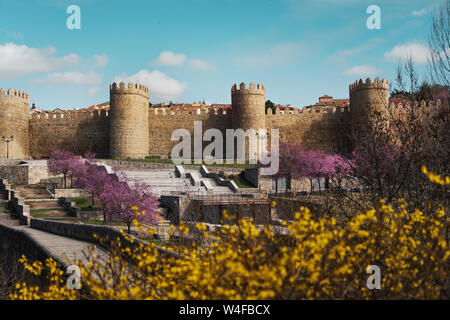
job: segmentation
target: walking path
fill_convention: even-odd
[[[7,204],[7,200],[0,200],[0,224],[4,225],[29,235],[38,245],[44,248],[55,258],[66,265],[66,266],[74,263],[77,259],[81,261],[86,262],[84,254],[89,252],[89,247],[93,245],[87,242],[65,237],[24,226],[19,224],[18,220],[14,219],[7,213],[5,211]],[[106,252],[97,247],[93,252],[98,255],[106,257],[107,256]]]

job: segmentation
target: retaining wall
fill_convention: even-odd
[[[127,236],[132,238],[133,242],[128,241],[120,231],[112,227],[107,226],[103,226],[83,224],[79,224],[60,222],[31,218],[30,221],[30,227],[43,231],[53,233],[58,235],[80,240],[96,244],[108,249],[110,248],[110,241],[119,238],[122,244],[124,244],[132,248],[139,246],[142,241],[132,236]],[[161,253],[175,257],[179,256],[174,253],[158,247],[157,249]],[[99,239],[109,239],[105,241],[99,241]],[[95,233],[98,237],[94,237]]]

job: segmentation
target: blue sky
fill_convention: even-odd
[[[348,98],[348,84],[360,78],[381,76],[390,80],[394,78],[396,66],[399,59],[412,55],[420,71],[425,71],[427,51],[426,39],[430,23],[430,14],[439,1],[409,0],[239,0],[168,0],[164,1],[142,0],[114,1],[96,0],[0,0],[0,88],[13,88],[30,92],[31,98],[41,109],[69,109],[88,106],[109,100],[109,83],[118,80],[137,80],[149,86],[152,102],[166,101],[189,102],[204,100],[210,103],[230,103],[230,90],[233,83],[254,81],[266,85],[266,98],[278,103],[301,107],[316,102],[318,97],[326,93],[337,98]],[[70,30],[66,27],[67,7],[74,4],[81,8],[81,30]],[[365,23],[370,14],[366,13],[368,5],[378,5],[381,10],[381,30],[369,30]]]

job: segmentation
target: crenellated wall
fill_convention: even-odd
[[[286,113],[282,114],[278,107],[273,114],[269,108],[266,118],[266,127],[269,133],[269,144],[270,142],[270,133],[271,129],[279,129],[280,141],[295,143],[300,143],[305,149],[312,150],[316,150],[321,149],[330,152],[348,152],[350,128],[349,125],[350,113],[348,108],[312,108],[294,111],[293,113]]]
[[[232,127],[235,131],[241,129],[245,132],[250,129],[255,131],[257,139],[261,139],[265,138],[261,134],[260,130],[266,130],[265,111],[265,87],[261,84],[255,85],[252,81],[247,88],[245,83],[241,83],[239,87],[235,84],[233,85],[231,90],[232,108]],[[252,145],[249,140],[245,142],[245,158],[250,159],[263,153],[268,150],[259,150],[259,140],[258,140]],[[238,158],[238,151],[237,147],[234,155]]]
[[[29,94],[18,90],[10,89],[5,93],[3,89],[0,88],[0,158],[19,159],[27,159],[29,156],[29,128],[28,124],[29,110]],[[8,145],[2,139],[2,137],[12,140]]]
[[[330,152],[346,153],[351,151],[351,145],[365,129],[364,125],[365,121],[371,121],[370,115],[375,111],[390,109],[395,118],[402,119],[411,107],[423,117],[431,115],[440,108],[440,102],[427,104],[423,102],[418,106],[388,104],[389,81],[377,79],[358,80],[349,86],[350,100],[350,108],[314,107],[282,113],[279,109],[269,110],[265,115],[265,89],[263,85],[250,83],[248,87],[242,82],[239,87],[235,84],[231,89],[232,109],[212,109],[191,111],[149,107],[149,91],[147,87],[137,84],[110,84],[111,106],[110,111],[74,111],[45,113],[29,115],[29,94],[10,89],[7,94],[0,88],[0,138],[14,136],[14,140],[10,145],[10,158],[32,159],[46,159],[54,149],[68,150],[80,155],[88,151],[95,152],[99,158],[140,158],[146,155],[168,157],[178,141],[171,141],[171,135],[177,129],[185,129],[190,133],[193,147],[195,121],[202,121],[202,137],[206,130],[214,128],[219,130],[224,135],[224,144],[227,129],[266,129],[269,134],[267,141],[271,140],[270,133],[271,129],[279,129],[280,141],[299,143],[306,149],[320,149]],[[6,143],[0,141],[0,158],[6,158]],[[211,142],[205,141],[202,149]]]
[[[192,111],[178,110],[174,111],[170,110],[150,108],[149,113],[149,155],[156,156],[166,157],[171,154],[171,149],[179,142],[175,141],[171,141],[172,132],[177,129],[185,129],[189,131],[193,142],[194,136],[194,121],[202,121],[202,136],[207,129],[214,128],[220,130],[225,138],[225,130],[231,128],[231,112],[220,109],[203,111],[205,110]],[[211,142],[203,142],[204,147]]]
[[[88,151],[95,152],[98,157],[109,157],[109,115],[105,110],[100,111],[82,112],[70,112],[43,114],[33,114],[30,118],[29,122],[30,142],[30,154],[31,158],[36,159],[48,158],[53,150],[58,149],[71,151],[76,154],[81,155]]]
[[[127,87],[123,81],[119,84],[114,83],[110,85],[110,157],[113,158],[143,158],[148,155],[149,135],[149,124],[148,120],[149,106],[149,91],[147,87],[129,82]]]
[[[366,126],[370,125],[376,112],[380,114],[386,112],[389,102],[389,85],[388,80],[384,79],[380,80],[378,77],[373,81],[368,77],[365,82],[361,79],[352,84],[349,85],[350,107],[350,123],[352,130],[352,137],[355,143],[365,135],[368,131]]]

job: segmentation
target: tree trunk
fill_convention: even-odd
[[[128,230],[128,234],[131,234],[131,223],[128,223],[127,226]]]
[[[93,208],[94,204],[94,192],[91,192],[91,205]]]
[[[64,174],[64,189],[66,189],[66,174]]]
[[[278,177],[276,177],[275,180],[275,189],[276,187],[275,193],[278,194]]]

